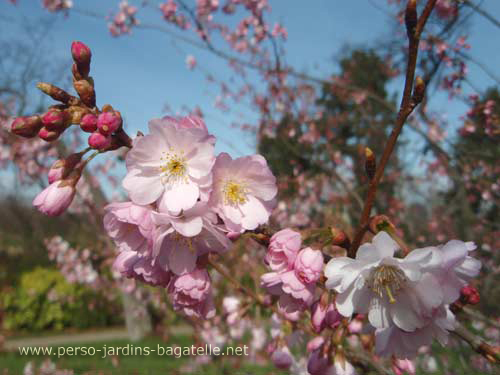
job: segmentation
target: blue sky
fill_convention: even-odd
[[[202,50],[173,39],[169,36],[155,31],[134,29],[132,35],[113,38],[107,30],[107,21],[70,12],[69,17],[59,15],[46,41],[54,58],[69,61],[69,51],[72,40],[82,40],[93,49],[92,74],[96,83],[98,106],[109,102],[125,116],[128,131],[134,133],[138,130],[147,131],[147,120],[162,116],[166,102],[176,112],[186,104],[192,107],[199,106],[205,114],[208,127],[218,138],[217,151],[226,151],[236,156],[253,152],[255,147],[251,136],[230,127],[231,122],[238,118],[240,110],[223,113],[213,108],[214,97],[218,89],[206,81],[202,72],[198,69],[192,72],[187,69],[185,61],[187,55],[192,54],[197,58],[203,71],[208,71],[219,77],[228,77],[226,62]],[[269,0],[272,10],[268,17],[271,22],[278,21],[288,29],[289,37],[285,45],[287,52],[286,61],[298,70],[302,70],[323,78],[336,69],[334,57],[344,44],[367,46],[392,31],[389,18],[384,11],[391,11],[386,0],[358,0],[354,1],[314,0],[309,1]],[[471,53],[480,61],[487,64],[497,75],[500,66],[499,39],[499,29],[477,14],[470,19],[470,42],[473,46]],[[54,17],[41,8],[39,0],[19,0],[17,6],[13,6],[6,0],[0,0],[0,31],[6,35],[22,35],[16,25],[25,20],[31,23],[37,22],[42,17]],[[467,109],[459,103],[451,105],[445,95],[440,95],[434,102],[434,108],[448,118],[452,126],[458,124],[458,119]],[[74,0],[75,8],[92,10],[104,15],[117,10],[118,0]],[[138,17],[143,23],[169,26],[162,20],[160,11],[152,8],[139,10]],[[480,90],[492,84],[491,79],[475,66],[470,65],[470,78]],[[500,0],[484,0],[481,6],[493,15],[500,15]],[[250,108],[240,109],[244,116],[256,119],[255,115]],[[400,92],[401,82],[395,82],[392,87]],[[130,0],[130,4],[136,5],[141,2]]]

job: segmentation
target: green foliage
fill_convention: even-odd
[[[117,322],[117,316],[114,312],[111,304],[91,289],[81,285],[68,283],[58,271],[38,267],[34,270],[23,274],[18,287],[3,292],[0,298],[0,303],[4,312],[3,328],[9,330],[26,330],[30,332],[50,329],[56,332],[68,327],[81,329],[93,326],[103,326]]]

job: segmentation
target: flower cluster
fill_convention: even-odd
[[[273,207],[277,190],[274,177],[263,158],[258,155],[243,157],[234,160],[226,153],[214,155],[215,137],[210,135],[202,119],[194,116],[180,118],[166,117],[149,122],[150,134],[136,138],[126,158],[128,172],[122,183],[130,198],[130,202],[114,203],[107,206],[104,221],[105,229],[121,251],[114,265],[124,276],[167,288],[175,309],[184,311],[188,315],[210,317],[213,313],[210,276],[205,267],[210,253],[224,253],[231,245],[228,238],[266,223]]]
[[[261,285],[271,294],[279,297],[278,306],[279,311],[289,320],[294,321],[299,320],[300,313],[312,305],[314,299],[316,283],[320,279],[324,265],[324,261],[322,252],[308,247],[301,249],[302,242],[300,233],[287,228],[278,232],[272,236],[265,260],[272,271],[261,276]]]
[[[436,337],[442,344],[446,343],[449,331],[454,329],[455,319],[448,306],[459,298],[462,287],[478,274],[481,266],[480,262],[467,255],[475,248],[475,244],[454,240],[438,247],[429,247],[413,250],[403,259],[393,257],[399,246],[387,233],[382,231],[373,238],[372,243],[365,243],[358,250],[355,259],[344,257],[334,258],[325,266],[326,287],[335,290],[338,294],[336,298],[336,307],[343,316],[350,317],[353,313],[368,314],[368,320],[375,329],[376,351],[379,355],[387,356],[394,355],[399,358],[413,358],[420,346],[429,344]]]

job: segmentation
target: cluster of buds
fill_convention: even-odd
[[[34,205],[41,211],[52,216],[58,215],[65,211],[74,198],[76,185],[80,178],[85,166],[92,157],[82,161],[83,155],[92,149],[96,150],[96,154],[117,149],[122,146],[131,147],[131,138],[122,130],[122,118],[120,112],[115,110],[109,105],[104,105],[101,111],[96,105],[96,97],[93,80],[90,75],[91,51],[83,42],[75,41],[70,48],[74,63],[72,67],[73,85],[79,97],[72,95],[60,88],[48,83],[39,83],[37,86],[41,91],[60,103],[52,106],[42,115],[25,116],[16,118],[11,125],[11,132],[19,136],[30,138],[38,137],[47,142],[55,141],[72,125],[79,126],[82,131],[90,134],[88,138],[88,143],[90,147],[83,151],[75,153],[64,159],[56,161],[50,170],[48,178],[50,186],[35,198]]]
[[[32,138],[37,136],[45,141],[50,142],[57,140],[72,124],[80,126],[81,130],[92,134],[88,138],[89,147],[101,151],[112,150],[124,145],[129,147],[130,139],[122,132],[122,120],[120,112],[116,111],[109,105],[105,105],[101,112],[96,106],[96,97],[93,78],[89,75],[90,71],[91,51],[83,42],[74,41],[71,47],[71,51],[74,62],[72,67],[73,85],[79,97],[72,96],[64,90],[49,83],[40,83],[36,86],[43,92],[61,103],[52,106],[42,115],[26,116],[16,118],[11,126],[12,133],[27,138]]]

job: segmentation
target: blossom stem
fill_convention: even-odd
[[[395,125],[388,140],[377,168],[374,177],[370,180],[368,193],[365,199],[363,210],[360,222],[360,228],[356,233],[350,249],[350,256],[354,255],[360,245],[365,232],[364,228],[369,223],[371,210],[374,204],[378,185],[384,173],[385,168],[395,147],[398,138],[407,119],[419,102],[412,99],[412,89],[414,84],[420,36],[437,0],[429,0],[426,5],[416,25],[414,30],[409,30],[408,35],[409,42],[408,51],[408,60],[403,95]]]

